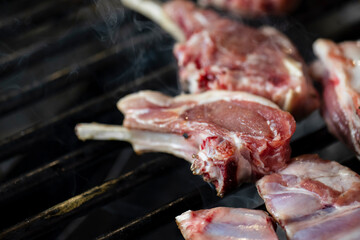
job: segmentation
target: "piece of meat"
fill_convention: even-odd
[[[173,35],[178,41],[174,48],[174,54],[178,61],[180,80],[183,90],[196,93],[212,89],[217,90],[244,91],[267,98],[279,105],[282,109],[290,112],[297,118],[305,117],[319,106],[319,100],[318,95],[311,83],[306,65],[295,47],[288,38],[274,28],[268,26],[257,29],[252,28],[235,21],[221,17],[216,12],[197,8],[191,1],[175,0],[167,2],[163,5],[157,4],[149,0],[121,0],[125,5],[147,16],[159,24],[167,31]]]
[[[186,240],[210,240],[251,239],[274,240],[278,239],[274,229],[274,225],[272,219],[266,212],[259,210],[254,210],[238,208],[217,207],[212,209],[193,211],[189,210],[176,217],[176,221],[183,236]]]
[[[259,193],[264,200],[268,211],[285,229],[288,237],[292,239],[360,239],[360,176],[348,168],[343,166],[338,163],[320,159],[318,155],[303,155],[292,160],[287,167],[278,172],[264,177],[257,182],[257,188]]]
[[[199,0],[200,5],[207,6],[213,6],[233,13],[238,14],[245,16],[250,16],[252,17],[268,15],[282,15],[287,13],[294,9],[298,4],[300,0]]]
[[[204,179],[214,184],[220,196],[245,181],[250,181],[275,171],[283,167],[289,159],[291,150],[289,145],[290,139],[295,130],[295,122],[292,116],[288,113],[279,109],[276,105],[266,99],[253,95],[241,92],[218,91],[205,92],[200,94],[182,95],[172,98],[158,92],[144,91],[126,96],[118,102],[118,107],[125,116],[123,127],[78,124],[76,130],[80,139],[117,139],[131,142],[135,150],[139,152],[148,151],[160,151],[170,153],[185,159],[192,163],[191,168],[194,174],[202,175]]]
[[[337,44],[329,40],[319,39],[314,43],[313,47],[316,54],[320,60],[313,68],[321,79],[323,86],[323,97],[322,114],[331,133],[332,133],[354,150],[359,159],[360,151],[360,64],[360,41],[354,42],[345,42]]]
[[[187,41],[192,35],[207,29],[211,29],[213,24],[215,24],[226,19],[218,15],[216,12],[199,8],[192,2],[184,0],[173,0],[167,2],[163,5],[164,13],[167,17],[171,19],[181,30],[185,34]]]
[[[290,112],[297,118],[305,117],[320,105],[318,95],[311,83],[306,65],[295,47],[287,37],[275,29],[267,26],[259,29],[255,29],[234,21],[221,17],[212,11],[199,9],[191,2],[178,0],[165,3],[164,9],[167,14],[182,30],[186,34],[187,41],[175,44],[174,53],[178,62],[180,79],[183,89],[193,93],[214,89],[246,91],[270,99],[283,109]]]

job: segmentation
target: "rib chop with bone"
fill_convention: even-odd
[[[200,94],[182,95],[172,98],[158,92],[148,91],[143,91],[129,95],[120,100],[117,105],[125,116],[123,126],[113,126],[97,124],[78,124],[75,129],[79,139],[121,140],[131,142],[136,152],[153,151],[166,152],[182,158],[190,162],[194,174],[203,176],[204,180],[211,182],[215,185],[218,195],[222,196],[225,192],[234,188],[245,181],[251,181],[284,167],[290,156],[291,149],[289,145],[290,139],[295,130],[295,122],[292,116],[288,113],[279,109],[275,104],[264,98],[241,92],[218,91],[208,91]]]
[[[291,112],[295,117],[300,118],[309,114],[319,106],[318,96],[309,79],[307,67],[296,48],[287,37],[275,29],[268,26],[255,29],[238,22],[222,17],[213,11],[200,9],[190,2],[182,0],[174,0],[161,5],[149,0],[121,0],[125,5],[149,17],[158,23],[179,41],[173,49],[178,62],[180,79],[183,89],[192,93],[196,93],[214,89],[237,91],[244,91],[264,97],[271,100],[277,104],[284,110]]]

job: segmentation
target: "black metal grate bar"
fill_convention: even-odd
[[[0,59],[0,77],[1,77],[23,67],[24,67],[23,60],[25,58],[28,65],[30,64],[32,65],[36,63],[40,60],[52,54],[57,53],[69,47],[75,47],[79,44],[82,43],[93,36],[93,32],[92,27],[85,25],[87,26],[79,26],[69,32],[65,35],[55,39],[49,39],[41,41],[38,41],[30,46],[5,56]]]
[[[13,198],[5,199],[0,205],[0,212],[2,212],[4,216],[9,216],[5,219],[0,219],[0,232],[14,225],[47,209],[76,195],[80,194],[97,185],[101,185],[104,181],[104,171],[114,163],[121,153],[124,146],[119,146],[119,149],[111,150],[91,159],[85,164],[78,165],[76,162],[78,160],[84,162],[84,158],[72,159],[75,166],[73,167],[69,164],[67,169],[53,169],[53,175],[48,168],[49,176],[39,175],[37,176],[48,178],[47,182],[33,176],[33,180],[37,181],[38,179],[40,183],[36,182],[33,184],[28,182],[30,186],[30,190],[24,189],[16,194],[13,194]],[[17,212],[17,214],[13,214],[13,212]]]
[[[31,192],[35,188],[52,180],[52,179],[59,178],[67,173],[76,169],[82,166],[86,165],[95,160],[105,153],[108,153],[115,150],[119,148],[119,143],[100,142],[96,142],[88,145],[80,149],[66,155],[44,166],[40,167],[35,170],[22,175],[12,180],[5,183],[0,186],[0,205],[4,206],[3,203],[13,198],[19,199],[26,192]]]
[[[351,158],[346,160],[340,163],[343,165],[349,168],[353,171],[359,174],[360,174],[360,163],[359,159],[355,158],[357,157],[353,157]]]
[[[28,239],[28,238],[41,235],[55,228],[60,224],[66,221],[89,211],[95,207],[111,201],[121,194],[125,194],[137,186],[156,176],[166,172],[171,168],[174,168],[178,162],[172,161],[168,158],[154,160],[143,165],[132,171],[118,178],[108,181],[85,192],[55,206],[2,232],[0,235],[0,239]]]
[[[317,150],[319,150],[337,141],[337,139],[332,135],[331,135],[326,127],[324,127],[312,133],[308,134],[303,137],[291,142],[292,154],[293,157],[298,156],[305,153],[312,153]]]
[[[336,41],[343,41],[351,39],[357,40],[359,36],[358,31],[360,28],[360,15],[358,14],[360,10],[360,1],[352,0],[354,1],[347,1],[347,4],[339,4],[338,8],[333,9],[330,11],[328,11],[326,15],[319,18],[314,19],[311,23],[308,28],[312,32],[321,33],[321,37],[326,38],[330,38]]]
[[[31,85],[23,86],[22,89],[16,89],[0,97],[0,114],[8,113],[21,107],[25,107],[30,104],[42,98],[46,95],[48,97],[66,87],[70,87],[72,83],[86,80],[89,75],[88,70],[95,71],[102,68],[106,65],[109,65],[113,62],[114,58],[120,56],[125,59],[133,57],[129,53],[129,48],[131,51],[134,45],[140,49],[152,47],[150,46],[158,43],[152,40],[158,35],[151,33],[150,34],[146,34],[133,38],[125,43],[121,43],[96,54],[88,58],[81,62],[76,64],[76,73],[75,77],[71,77],[71,73],[74,72],[74,67],[70,66],[56,72],[39,81],[31,83]],[[131,28],[123,28],[124,34],[128,35]]]
[[[344,1],[335,0],[319,1],[303,0],[295,13],[297,19],[298,19],[303,23],[307,23],[311,24],[311,21],[320,17],[327,14],[328,12],[329,11],[338,9],[339,6],[344,5],[349,2],[354,1],[352,0],[342,0]]]
[[[146,215],[135,220],[116,230],[105,235],[101,236],[96,239],[100,240],[121,239],[134,239],[134,237],[145,234],[149,231],[166,223],[174,220],[174,216],[178,215],[189,209],[196,209],[201,207],[203,203],[203,194],[211,189],[206,185],[198,189],[163,206],[153,211]],[[215,201],[219,199],[214,199]]]
[[[153,72],[145,77],[139,78],[124,85],[115,90],[97,98],[94,98],[85,103],[62,114],[58,115],[54,118],[35,125],[17,133],[0,141],[0,161],[17,154],[21,154],[25,152],[27,148],[39,140],[53,133],[51,130],[59,126],[65,122],[71,121],[74,125],[79,122],[84,121],[84,119],[94,119],[95,116],[115,109],[115,104],[120,97],[136,89],[143,89],[148,88],[150,89],[157,88],[156,79],[161,76],[161,78],[168,80],[167,85],[171,84],[171,82],[176,83],[175,70],[175,65],[169,65],[159,70]],[[172,74],[170,78],[168,76]]]
[[[23,0],[15,0],[11,1],[7,0],[1,0],[0,3],[0,16],[3,16],[1,17],[6,18],[19,12],[24,11],[29,8],[34,7],[34,5],[41,4],[39,3],[44,2],[44,0],[39,0],[34,3],[33,1]]]
[[[0,22],[0,36],[8,36],[20,33],[26,29],[44,21],[48,21],[51,19],[55,19],[72,12],[79,8],[85,4],[90,4],[90,1],[75,0],[77,1],[62,0],[55,3],[46,1],[32,8],[26,10],[16,15],[8,17],[7,19],[3,19]]]

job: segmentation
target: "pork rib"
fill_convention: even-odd
[[[277,170],[285,165],[290,155],[290,139],[295,130],[295,121],[290,114],[281,110],[274,104],[266,99],[253,95],[241,92],[218,91],[205,92],[200,94],[182,95],[172,98],[157,92],[149,91],[144,91],[126,96],[118,102],[118,108],[126,115],[122,127],[110,126],[95,124],[79,124],[76,128],[77,135],[81,139],[122,140],[131,142],[137,152],[150,151],[158,151],[170,153],[180,157],[192,163],[191,168],[194,174],[202,175],[205,180],[214,183],[220,197],[228,190],[232,189],[244,181],[250,181]]]
[[[253,210],[238,208],[217,207],[212,209],[193,211],[190,210],[176,217],[176,221],[182,234],[186,240],[217,240],[240,239],[246,240],[247,239],[253,239],[274,240],[278,239],[274,229],[274,225],[272,219],[266,212],[259,210]]]
[[[200,9],[190,2],[181,0],[175,0],[165,3],[158,12],[162,12],[164,21],[171,20],[184,34],[186,41],[177,43],[174,48],[174,54],[177,59],[181,84],[184,90],[193,93],[219,89],[221,90],[244,91],[264,97],[273,101],[283,109],[290,112],[296,117],[300,118],[307,115],[319,106],[318,96],[309,79],[307,67],[297,50],[288,38],[272,27],[263,27],[259,29],[255,29],[234,21],[221,17],[213,11]],[[140,4],[136,8],[132,5],[126,4],[130,7],[143,13],[148,10]],[[123,0],[125,5],[129,0]],[[155,19],[159,23],[159,17]]]
[[[275,15],[282,15],[287,13],[294,9],[298,4],[300,0],[250,0],[252,1],[246,0],[199,0],[200,5],[207,6],[211,5],[224,10],[229,11],[233,13],[242,15],[247,16],[254,16]]]
[[[360,152],[360,41],[356,42],[345,42],[337,44],[329,40],[319,39],[314,44],[314,50],[320,61],[313,68],[321,78],[323,86],[323,100],[322,113],[325,120],[330,131],[354,150],[359,158]]]
[[[303,155],[292,160],[288,166],[278,172],[264,177],[257,182],[258,192],[265,201],[266,207],[270,214],[285,228],[287,235],[290,239],[360,239],[360,176],[354,172],[338,163],[320,159],[318,155]]]

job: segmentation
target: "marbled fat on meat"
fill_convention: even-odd
[[[314,71],[322,81],[323,87],[323,100],[322,113],[329,130],[336,136],[354,150],[358,157],[360,156],[360,41],[354,42],[345,42],[337,44],[329,40],[319,39],[314,44],[313,48],[320,61],[313,67]]]
[[[178,138],[182,137],[180,145],[169,145],[167,152],[172,153],[185,159],[192,163],[191,167],[194,174],[202,175],[205,180],[213,183],[220,195],[237,186],[244,181],[250,181],[275,171],[283,167],[290,156],[290,139],[295,130],[295,121],[290,114],[281,110],[274,104],[266,99],[249,94],[240,92],[221,91],[217,90],[199,94],[183,95],[172,98],[157,92],[145,91],[129,95],[118,102],[118,108],[124,113],[125,117],[123,124],[125,128],[147,131],[150,135],[154,132],[168,134],[169,138]],[[151,143],[142,142],[141,147],[133,143],[134,149],[139,151],[156,151],[153,145],[157,140],[155,136]]]
[[[306,65],[295,47],[287,37],[272,27],[263,27],[259,29],[252,28],[235,21],[220,17],[215,12],[196,8],[192,2],[176,0],[164,4],[164,10],[168,15],[185,33],[187,40],[181,43],[175,44],[174,53],[178,61],[180,78],[183,88],[192,93],[202,92],[211,89],[215,89],[244,91],[259,95],[271,100],[277,104],[283,109],[290,112],[296,117],[304,117],[319,106],[318,96],[311,83]]]
[[[360,239],[360,176],[348,168],[343,166],[338,163],[320,159],[317,155],[303,155],[292,160],[288,166],[278,172],[264,177],[257,182],[258,192],[264,200],[268,211],[285,229],[288,237],[292,239]]]
[[[255,210],[236,208],[216,207],[218,208],[194,211],[188,211],[176,217],[176,221],[182,234],[186,240],[218,240],[241,239],[245,240],[249,239],[275,240],[278,239],[274,229],[274,225],[272,219],[267,213],[260,210]]]

